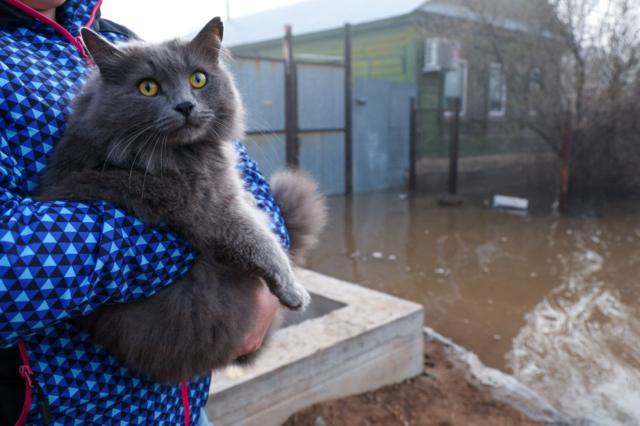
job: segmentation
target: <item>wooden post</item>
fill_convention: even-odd
[[[352,126],[353,100],[352,73],[352,45],[351,24],[346,24],[344,31],[344,54],[345,76],[345,166],[345,193],[350,195],[353,191],[353,130]]]
[[[413,192],[416,188],[416,173],[417,151],[417,102],[415,97],[413,97],[410,102],[410,135],[409,158],[409,190]]]
[[[297,67],[293,55],[292,28],[288,24],[285,28],[285,35],[283,47],[284,48],[285,70],[285,116],[286,138],[286,163],[288,167],[295,168],[299,167],[298,113],[297,96]]]
[[[570,151],[572,139],[572,126],[571,113],[567,111],[563,127],[561,152],[560,153],[560,190],[559,209],[561,213],[567,213],[569,206],[569,173]]]
[[[461,98],[452,98],[452,105],[454,114],[451,129],[450,151],[449,178],[449,195],[457,195],[458,173],[459,142],[460,113],[461,105]]]

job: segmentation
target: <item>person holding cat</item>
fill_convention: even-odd
[[[134,36],[127,29],[100,17],[100,0],[0,0],[0,201],[2,208],[0,219],[0,424],[194,424],[205,419],[200,415],[207,399],[210,379],[208,375],[174,386],[163,385],[137,377],[75,326],[71,318],[88,315],[105,304],[130,302],[151,296],[180,278],[189,270],[198,254],[166,227],[148,228],[140,220],[105,202],[82,203],[61,201],[36,201],[27,195],[34,190],[63,131],[71,100],[89,69],[88,57],[79,37],[81,27],[89,27],[112,42],[125,41]],[[284,247],[288,246],[288,236],[283,219],[264,179],[253,161],[241,150],[240,156],[244,179],[260,205],[271,215],[273,228]],[[258,350],[280,306],[277,300],[265,287],[255,293],[256,320],[238,357]]]

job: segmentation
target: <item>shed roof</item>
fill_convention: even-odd
[[[490,16],[493,25],[514,31],[528,31],[532,21],[550,22],[549,17],[555,16],[552,9],[545,0],[304,0],[289,6],[277,8],[256,14],[229,20],[225,24],[226,45],[231,47],[283,38],[285,25],[292,24],[294,36],[342,28],[346,22],[355,25],[402,16],[418,11],[430,14],[472,20],[479,20],[481,15],[486,17]]]
[[[355,25],[408,14],[416,10],[429,1],[421,0],[305,0],[292,5],[238,18],[225,22],[225,28],[226,45],[233,46],[281,38],[284,34],[284,26],[292,23],[294,34],[298,35],[339,28],[348,22]]]

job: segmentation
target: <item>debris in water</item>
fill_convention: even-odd
[[[430,233],[429,229],[425,229],[424,232],[425,235],[429,235]]]
[[[494,334],[496,335],[493,335],[493,339],[497,341],[500,341],[502,338],[502,336],[498,334]]]
[[[399,198],[400,200],[404,200],[408,198],[407,194],[406,194],[402,193],[404,194],[399,194]]]
[[[536,278],[538,277],[537,273],[533,272],[531,272],[530,275],[530,277],[535,279]]]
[[[515,197],[500,195],[495,195],[493,199],[493,208],[500,209],[509,209],[525,211],[529,209],[529,200],[523,198]]]
[[[373,252],[372,255],[373,258],[378,259],[382,259],[383,257],[383,253],[379,252]]]
[[[436,274],[443,275],[448,275],[448,271],[445,269],[441,267],[439,267],[434,270],[434,271]]]
[[[393,261],[397,259],[397,256],[394,254],[392,254],[388,256],[388,260]]]

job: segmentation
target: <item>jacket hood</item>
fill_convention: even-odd
[[[78,36],[81,27],[90,25],[99,15],[99,8],[102,0],[67,0],[64,4],[57,9],[57,22],[73,35]],[[6,25],[30,27],[35,27],[43,25],[35,16],[30,13],[35,11],[18,0],[0,0],[0,25]]]

